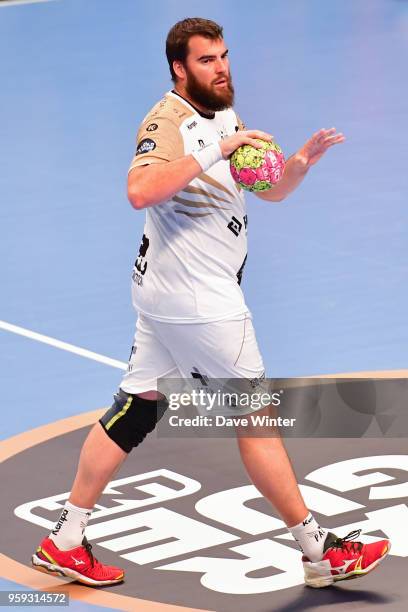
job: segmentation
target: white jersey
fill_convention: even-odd
[[[199,323],[222,320],[248,311],[240,285],[247,252],[247,219],[243,192],[230,175],[229,161],[221,160],[166,202],[147,208],[143,238],[133,271],[132,297],[135,308],[140,312],[159,321],[179,323]],[[172,161],[232,134],[243,126],[232,108],[209,116],[201,113],[175,92],[169,92],[146,116],[138,132],[136,153],[129,170],[147,164]]]

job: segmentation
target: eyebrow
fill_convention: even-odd
[[[204,59],[211,59],[216,58],[216,55],[203,55],[198,58],[198,61],[200,61]],[[227,49],[222,53],[222,57],[228,54],[229,50]]]

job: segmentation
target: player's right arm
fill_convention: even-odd
[[[132,162],[128,177],[128,197],[130,202],[135,209],[143,209],[169,200],[204,171],[193,155],[184,155],[184,151],[179,130],[170,120],[157,118],[139,131],[136,154]],[[255,139],[271,140],[272,136],[264,132],[256,130],[244,130],[219,141],[221,152],[223,159],[227,159],[235,149],[244,144],[251,144],[259,149],[259,144]],[[156,126],[153,130],[151,126]]]
[[[131,169],[128,176],[128,198],[134,209],[141,209],[152,206],[166,201],[170,199],[179,191],[185,188],[191,181],[202,173],[201,167],[192,155],[187,155],[173,161],[167,162],[148,162],[146,159],[146,165],[142,165]]]

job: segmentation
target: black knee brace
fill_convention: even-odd
[[[120,388],[118,393],[114,395],[114,402],[111,407],[103,416],[99,421],[107,434],[121,449],[128,453],[142,442],[148,433],[154,430],[158,422],[162,417],[168,405],[167,400],[149,400],[141,398],[136,395],[126,393]]]

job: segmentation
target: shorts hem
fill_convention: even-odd
[[[157,316],[147,312],[135,306],[138,314],[159,322],[170,324],[204,324],[230,320],[236,317],[242,317],[247,316],[252,318],[250,310],[246,307],[240,310],[207,318],[174,318]]]

